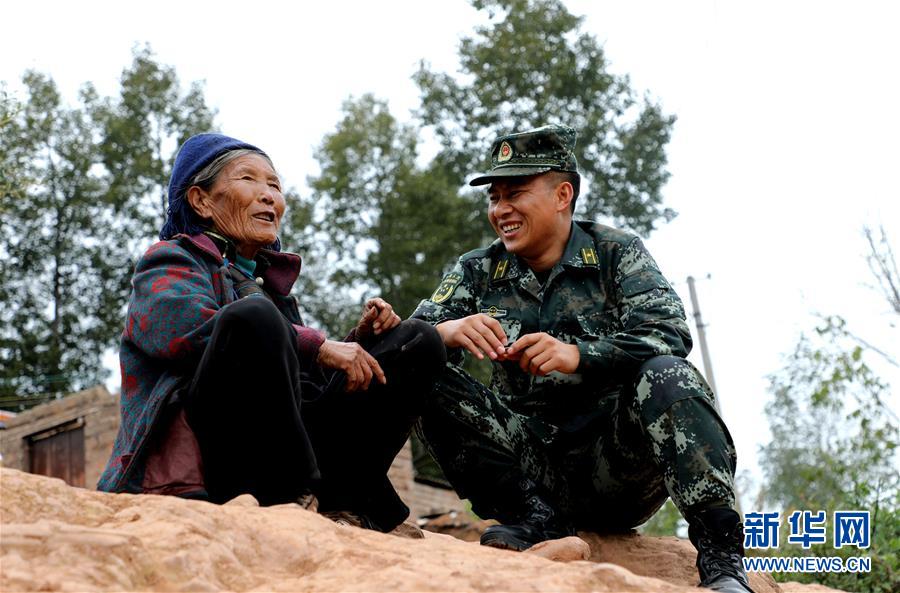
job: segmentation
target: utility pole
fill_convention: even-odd
[[[695,280],[692,276],[688,276],[687,281],[689,289],[692,306],[704,368],[705,377],[715,396],[713,399],[716,411],[721,416],[721,407],[719,401],[719,394],[716,387],[714,379],[712,365],[706,338],[705,329],[706,325],[702,320],[698,299],[695,286]],[[735,509],[743,517],[740,493],[738,490],[738,485],[734,483]]]
[[[687,280],[694,316],[704,368],[705,377],[716,396],[714,401],[716,406],[717,411],[721,412],[718,399],[719,395],[714,380],[712,365],[706,338],[705,329],[706,325],[702,320],[700,309],[693,276],[688,276]]]

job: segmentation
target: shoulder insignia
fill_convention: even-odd
[[[435,303],[441,303],[447,300],[453,293],[463,278],[461,274],[453,272],[449,274],[445,277],[432,296],[431,301]]]
[[[508,259],[504,258],[498,262],[492,275],[492,280],[497,280],[502,279],[505,275],[507,271],[508,265]]]
[[[593,248],[581,248],[581,254],[582,260],[585,265],[598,265],[598,260],[596,252]]]

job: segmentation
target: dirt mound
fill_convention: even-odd
[[[522,554],[487,548],[444,535],[428,533],[426,539],[406,539],[339,525],[295,505],[259,508],[251,496],[242,497],[225,506],[161,496],[114,495],[69,487],[61,481],[2,468],[0,472],[0,591],[164,590],[169,591],[297,591],[695,591],[694,553],[689,544],[671,538],[583,536],[550,543],[531,553]],[[768,576],[751,575],[757,593],[769,593],[778,589]]]

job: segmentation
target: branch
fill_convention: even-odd
[[[814,315],[827,325],[827,329],[836,331],[837,333],[854,341],[864,348],[872,351],[881,356],[887,362],[895,367],[900,368],[900,363],[889,354],[860,337],[848,329],[842,318],[833,316],[825,315],[821,313],[814,313]]]
[[[883,357],[887,362],[895,367],[900,368],[900,363],[893,358],[887,353],[858,336],[848,330],[844,330],[846,336],[857,342],[860,345],[867,349],[869,349]]]
[[[879,229],[881,236],[877,242],[873,230],[870,226],[863,226],[863,233],[868,243],[870,252],[866,258],[870,268],[893,311],[900,316],[900,273],[883,225],[879,225]]]

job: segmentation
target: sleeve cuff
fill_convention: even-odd
[[[294,324],[297,336],[297,346],[298,354],[303,357],[315,361],[318,356],[320,347],[324,342],[326,338],[324,333],[309,327]]]
[[[608,352],[604,352],[604,344],[602,340],[584,340],[578,339],[577,344],[579,355],[579,364],[577,372],[581,373],[608,370],[612,367],[612,355]]]

